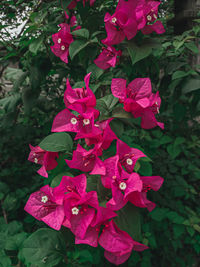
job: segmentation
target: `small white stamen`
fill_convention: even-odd
[[[114,179],[118,178],[114,175],[114,176],[111,177]]]
[[[77,119],[76,118],[72,118],[71,121],[71,122],[73,125],[77,124]]]
[[[117,19],[116,17],[113,17],[111,21],[113,22],[111,23],[116,23]]]
[[[60,37],[58,40],[59,45],[60,44],[62,40],[61,39]]]
[[[36,156],[36,153],[34,151],[33,156]]]
[[[126,161],[126,162],[128,165],[132,165],[133,163],[132,159],[128,158]]]
[[[88,119],[83,119],[83,124],[86,125],[90,124],[90,120]]]
[[[63,46],[65,45],[61,46],[61,50],[64,51],[65,50],[65,46]]]
[[[99,127],[99,125],[98,124],[94,124],[95,127]]]
[[[157,110],[158,115],[160,112],[159,111],[158,102],[156,100],[155,104],[158,106],[156,108]]]
[[[42,196],[41,201],[41,202],[46,203],[48,201],[48,197],[46,196]]]
[[[153,14],[153,16],[156,20],[158,18],[156,14]]]
[[[38,159],[36,158],[34,158],[34,162],[37,164],[38,163]]]
[[[147,17],[148,22],[149,21],[153,20],[152,19],[152,18],[149,14]]]
[[[119,184],[119,188],[124,191],[125,190],[127,186],[125,182],[122,182]]]
[[[78,215],[79,213],[79,209],[77,207],[73,207],[75,208],[71,208],[73,209],[71,210],[73,215]]]

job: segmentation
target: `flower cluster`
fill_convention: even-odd
[[[110,67],[114,67],[116,65],[118,57],[122,55],[121,51],[117,51],[113,46],[121,43],[126,37],[129,41],[136,35],[139,29],[144,34],[149,34],[155,31],[157,34],[161,34],[165,32],[165,30],[161,22],[157,20],[158,18],[158,8],[161,3],[157,1],[145,0],[119,0],[118,4],[115,11],[113,15],[106,13],[104,19],[107,35],[106,39],[102,40],[102,43],[108,47],[104,47],[103,50],[99,56],[94,62],[99,68],[106,69]]]
[[[99,121],[99,112],[96,108],[96,98],[89,85],[91,72],[84,77],[85,87],[72,89],[68,78],[66,84],[66,90],[64,94],[64,101],[66,108],[55,116],[52,127],[52,132],[72,132],[76,133],[75,140],[85,139],[85,149],[79,144],[74,152],[71,160],[65,160],[67,164],[70,168],[79,170],[83,173],[75,177],[63,176],[61,182],[57,187],[53,188],[47,185],[31,195],[24,209],[37,219],[44,222],[55,230],[59,230],[61,226],[69,228],[75,236],[75,244],[86,244],[96,247],[100,244],[105,250],[105,257],[111,262],[115,264],[120,264],[127,260],[133,250],[137,251],[141,251],[148,248],[148,247],[135,241],[125,232],[119,229],[114,219],[117,215],[116,211],[120,210],[129,202],[137,207],[146,208],[151,212],[155,207],[156,204],[147,199],[147,191],[151,190],[157,191],[161,186],[164,180],[159,176],[141,176],[133,170],[138,159],[146,157],[146,155],[138,149],[130,147],[116,136],[109,125],[112,119]],[[55,158],[58,157],[58,153],[45,151],[38,147],[34,147],[30,146],[31,150],[29,160],[43,165],[41,169],[45,172],[57,166]],[[91,175],[99,175],[99,182],[106,188],[108,193],[106,198],[108,200],[103,208],[98,201],[99,194],[98,190],[87,192],[87,172]],[[147,90],[149,81],[148,79],[138,79],[138,84],[134,99],[135,103],[130,102],[134,106],[137,101],[147,108],[151,109],[149,98],[151,98],[151,92]],[[122,79],[114,79],[112,83],[112,90],[115,96],[120,97],[125,103],[127,90],[126,87],[126,81]],[[103,160],[101,158],[103,152],[109,148],[114,139],[116,142],[116,155]],[[121,86],[121,95],[118,91],[118,86]],[[148,92],[143,93],[144,86]],[[38,172],[46,177],[41,171]],[[123,88],[120,83],[124,84]]]
[[[71,33],[71,29],[73,31],[75,31],[81,28],[80,26],[77,26],[77,21],[75,16],[72,16],[70,20],[69,24],[65,23],[60,24],[60,30],[56,33],[52,35],[52,37],[54,44],[55,45],[51,46],[51,51],[64,62],[67,63],[68,63],[69,50],[69,45],[74,41],[73,36]],[[69,16],[65,12],[66,19],[69,19]]]
[[[126,79],[116,78],[112,80],[111,90],[114,96],[120,99],[118,100],[124,104],[124,111],[131,112],[134,118],[141,117],[141,127],[145,129],[150,129],[158,126],[163,129],[165,124],[156,121],[155,114],[159,114],[160,103],[161,105],[161,100],[159,96],[159,92],[153,95],[152,91],[151,82],[149,78],[136,78],[126,86]]]
[[[53,188],[48,185],[43,186],[39,191],[31,194],[24,209],[38,220],[42,221],[57,231],[66,226],[75,236],[75,244],[87,244],[94,247],[101,246],[105,249],[104,255],[112,263],[119,265],[126,261],[133,251],[143,251],[149,247],[135,241],[127,232],[121,230],[116,224],[116,219],[119,215],[118,211],[127,205],[132,205],[152,211],[156,205],[147,198],[148,191],[152,190],[157,191],[162,186],[163,178],[159,176],[140,176],[135,168],[137,161],[147,157],[143,152],[136,148],[130,147],[116,136],[110,125],[112,118],[100,121],[100,112],[96,107],[96,98],[90,87],[90,80],[91,72],[84,77],[85,85],[81,88],[73,88],[67,78],[64,96],[65,109],[58,113],[54,119],[51,132],[70,132],[75,133],[74,141],[78,140],[76,148],[73,152],[71,159],[65,159],[66,166],[79,171],[80,175],[74,177],[68,176],[63,176],[59,185]],[[106,46],[94,62],[98,67],[105,70],[116,65],[122,52],[112,46],[120,43],[126,38],[130,41],[140,29],[143,34],[149,34],[153,32],[160,34],[164,32],[163,24],[157,20],[160,2],[148,0],[119,0],[115,11],[113,15],[106,13],[104,20],[107,37],[101,42]],[[159,113],[161,102],[158,92],[153,94],[150,78],[137,78],[128,84],[124,78],[113,78],[111,85],[111,90],[114,97],[118,98],[123,105],[125,111],[131,113],[135,119],[141,117],[141,128],[150,129],[158,126],[163,129],[165,124],[157,121],[155,115]],[[52,52],[64,62],[68,64],[69,46],[74,41],[72,32],[80,28],[74,15],[70,17],[65,13],[66,18],[70,22],[60,24],[60,30],[52,36],[54,44],[51,48]],[[37,172],[44,177],[48,178],[48,172],[58,165],[57,160],[60,156],[58,152],[52,152],[44,150],[38,146],[34,147],[30,145],[31,151],[27,160],[43,166]],[[108,158],[105,151],[109,148],[112,142],[116,143],[116,153]],[[90,191],[87,186],[93,177],[96,184],[96,191]],[[80,0],[72,0],[67,9],[74,9]],[[94,4],[95,0],[89,0],[90,5]],[[84,7],[87,0],[83,0]]]

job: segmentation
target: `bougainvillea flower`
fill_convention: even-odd
[[[111,210],[107,208],[99,206],[97,212],[97,213],[93,219],[92,223],[91,224],[88,228],[86,233],[84,237],[84,239],[76,238],[75,241],[76,244],[87,244],[97,248],[98,245],[98,240],[101,226],[103,225],[107,225],[109,219],[113,218],[117,216],[117,214]]]
[[[48,176],[48,175],[47,171],[50,170],[54,169],[57,165],[58,164],[56,160],[57,157],[58,159],[58,153],[56,152],[50,152],[42,149],[38,146],[35,147],[31,145],[29,145],[31,151],[29,155],[28,160],[37,164],[39,164],[43,166],[36,172],[42,176],[47,178]]]
[[[119,161],[121,165],[125,167],[126,171],[129,173],[133,172],[135,164],[138,159],[142,157],[146,157],[146,156],[143,152],[138,149],[132,148],[130,147],[125,143],[119,139],[117,141],[117,153],[119,156]]]
[[[94,113],[95,120],[99,115],[99,111],[95,110],[94,108],[96,105],[96,98],[89,86],[89,82],[91,74],[91,73],[87,74],[84,79],[85,87],[81,88],[77,88],[73,89],[70,84],[68,79],[67,78],[66,86],[66,90],[64,94],[64,98],[65,106],[70,109],[74,110],[81,114],[83,113],[87,113],[88,109]]]
[[[99,239],[99,243],[105,250],[104,255],[107,260],[116,265],[118,265],[124,263],[130,256],[132,252],[132,250],[138,251],[142,251],[146,249],[148,249],[148,247],[142,244],[135,241],[124,231],[120,230],[114,222],[113,220],[108,223],[107,227],[104,228],[102,233]]]
[[[159,113],[160,103],[161,105],[161,100],[158,91],[155,95],[152,92],[151,82],[149,78],[136,78],[130,83],[126,87],[126,80],[118,78],[112,80],[111,89],[114,96],[120,99],[120,101],[124,103],[124,107],[125,111],[133,113],[131,114],[136,118],[141,117],[141,124],[142,128],[146,129],[150,129],[156,126],[158,126],[163,129],[164,128],[164,124],[156,121],[155,114]]]
[[[83,115],[76,116],[67,109],[65,109],[58,113],[54,119],[51,132],[63,132],[67,131],[68,132],[75,132],[79,134],[76,138],[77,139],[81,138],[85,138],[99,135],[101,132],[94,124],[94,115],[92,111],[90,112],[82,114]]]
[[[69,227],[72,232],[74,233],[77,238],[83,239],[87,230],[91,223],[94,217],[99,206],[97,197],[97,193],[95,191],[85,192],[87,184],[86,176],[84,174],[74,177],[67,176],[63,176],[60,185],[54,188],[54,193],[56,197],[57,195],[58,200],[64,198],[64,202],[65,220],[62,225]]]
[[[90,138],[86,138],[85,141],[88,146],[95,144],[95,149],[99,157],[100,156],[102,155],[102,151],[108,149],[113,140],[116,140],[117,138],[117,137],[113,131],[111,129],[109,123],[111,122],[112,118],[110,118],[110,119],[102,121],[98,122],[100,121],[95,122],[95,127],[97,127],[101,132],[101,134],[96,136],[96,137],[94,136]]]
[[[31,194],[25,206],[25,211],[32,215],[34,217],[38,220],[44,222],[51,227],[56,230],[59,230],[64,220],[64,210],[61,199],[60,202],[61,203],[57,203],[55,196],[53,194],[53,189],[47,185],[43,187],[38,191]]]
[[[70,25],[66,24],[67,23],[63,23],[59,25],[61,28],[58,33],[53,34],[52,37],[54,44],[51,48],[52,52],[63,61],[66,63],[68,63],[69,47],[69,46],[73,41],[73,37],[71,33],[70,32]]]
[[[94,63],[100,68],[105,70],[111,67],[115,67],[115,66],[119,59],[118,57],[120,57],[122,53],[121,50],[117,51],[114,47],[108,46],[107,48],[103,47],[102,50],[101,54],[94,60]]]
[[[144,1],[146,2],[142,5],[142,9],[140,5],[136,8],[136,17],[138,25],[138,29],[141,29],[142,33],[145,34],[149,34],[153,32],[154,30],[157,34],[161,34],[165,32],[165,30],[161,22],[156,20],[158,19],[158,8],[161,2],[159,1]]]
[[[128,40],[129,40],[133,38],[136,35],[137,31],[137,23],[133,16],[128,16],[128,14],[122,9],[117,11],[111,16],[109,13],[106,13],[104,20],[105,24],[105,28],[107,33],[107,35],[106,39],[102,40],[102,43],[108,46],[110,46],[121,43],[125,38],[126,36]]]
[[[141,176],[142,184],[143,182],[142,191],[140,192],[132,192],[127,198],[131,203],[138,207],[145,208],[146,208],[150,211],[151,211],[155,208],[156,204],[152,202],[147,199],[147,192],[152,189],[152,190],[157,191],[162,185],[164,180],[162,177],[158,176]]]
[[[112,198],[107,202],[106,206],[111,209],[116,210],[118,210],[124,207],[125,205],[129,200],[129,195],[131,195],[136,192],[140,193],[142,190],[142,185],[143,187],[142,181],[137,173],[133,173],[129,174],[122,169],[120,178],[114,178],[112,176],[112,183],[111,187],[112,193]]]
[[[69,167],[74,169],[78,169],[84,172],[90,172],[90,174],[105,174],[105,170],[104,163],[99,159],[95,153],[94,149],[92,149],[88,151],[81,147],[82,146],[78,144],[77,148],[73,153],[73,155],[72,160],[65,160]]]
[[[136,173],[132,173],[130,174],[126,172],[121,168],[118,167],[120,167],[119,162],[119,155],[115,155],[117,156],[111,157],[109,158],[104,161],[104,165],[106,169],[106,174],[101,176],[102,184],[107,188],[111,188],[112,192],[112,197],[107,203],[107,207],[112,209],[114,210],[118,210],[122,208],[128,201],[127,196],[132,193],[136,191],[140,192],[142,191],[142,187],[143,185],[139,175]]]

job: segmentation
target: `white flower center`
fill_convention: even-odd
[[[83,119],[83,124],[86,125],[90,124],[90,120],[88,119]]]
[[[72,118],[71,121],[71,122],[73,125],[77,124],[77,119],[76,118]]]
[[[94,124],[95,127],[99,127],[99,125],[98,124]]]
[[[119,185],[120,190],[125,190],[127,186],[125,182],[121,182]]]
[[[71,208],[73,209],[71,210],[73,215],[78,215],[79,213],[79,209],[77,207],[73,207],[75,208]]]
[[[126,162],[128,165],[132,165],[133,163],[132,159],[128,158],[126,161]]]
[[[148,15],[147,18],[148,21],[151,21],[152,19],[151,15]]]
[[[117,19],[116,17],[113,17],[111,21],[113,22],[111,23],[116,23]]]
[[[48,201],[48,197],[46,196],[42,196],[41,201],[41,202],[46,203]]]
[[[156,14],[153,14],[153,16],[156,20],[158,18]]]
[[[36,158],[34,158],[34,162],[37,164],[38,163],[38,159]]]
[[[63,51],[65,50],[65,46],[63,44],[61,47],[62,52]]]
[[[59,45],[60,44],[62,40],[61,39],[60,37],[58,40]]]

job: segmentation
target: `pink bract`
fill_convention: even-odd
[[[64,98],[65,106],[70,109],[74,110],[81,114],[86,113],[89,111],[94,113],[94,117],[97,118],[99,115],[99,111],[94,109],[94,108],[96,105],[96,98],[89,86],[89,82],[91,74],[92,73],[87,74],[84,79],[85,87],[73,89],[70,84],[69,80],[67,78],[66,86],[66,90],[64,94]]]
[[[104,164],[97,156],[94,149],[88,151],[82,148],[81,145],[78,144],[77,148],[73,153],[73,157],[71,161],[70,160],[66,160],[66,162],[70,168],[78,169],[85,172],[90,172],[90,174],[95,174],[93,175],[100,174],[98,175],[105,174],[105,169]]]
[[[51,48],[52,52],[63,61],[66,63],[68,63],[69,47],[69,46],[73,41],[73,37],[70,31],[70,25],[66,24],[67,23],[63,23],[59,25],[61,28],[59,32],[52,35],[52,37],[54,44]]]
[[[105,251],[104,255],[107,260],[116,265],[118,265],[124,263],[130,256],[132,252],[132,250],[138,251],[142,251],[146,249],[148,249],[148,247],[135,241],[125,232],[119,229],[112,219],[107,225],[103,230],[104,230],[101,235],[99,239],[99,243],[105,250]]]
[[[115,66],[119,59],[118,57],[121,56],[122,53],[121,50],[117,51],[114,47],[108,46],[107,48],[103,47],[102,50],[101,54],[94,60],[94,63],[100,68],[105,70],[111,67],[115,67]]]
[[[143,152],[138,149],[129,147],[128,145],[119,139],[117,141],[117,153],[119,156],[119,161],[121,165],[125,167],[126,171],[129,173],[133,172],[135,164],[136,164],[137,160],[141,158],[142,157],[146,157],[146,156]]]
[[[90,225],[95,215],[95,211],[99,207],[97,195],[96,191],[91,191],[86,194],[86,175],[80,175],[76,177],[63,176],[60,185],[54,188],[54,194],[58,197],[59,201],[64,197],[64,202],[65,220],[63,223],[64,226],[69,227],[71,231],[75,234],[76,237],[82,239],[84,238],[88,228]]]
[[[56,160],[57,157],[58,159],[58,153],[56,152],[50,152],[42,149],[38,146],[35,147],[31,145],[29,145],[31,151],[29,155],[28,160],[37,164],[39,164],[43,166],[36,172],[42,176],[47,178],[48,176],[48,175],[47,171],[50,170],[54,169],[58,164]]]
[[[152,202],[147,199],[147,192],[152,189],[152,190],[157,191],[162,185],[164,180],[162,177],[158,176],[146,176],[142,177],[142,176],[140,177],[143,184],[142,191],[140,192],[133,192],[133,193],[129,195],[127,199],[133,204],[138,207],[145,208],[146,208],[150,211],[151,211],[155,208],[156,204]]]
[[[138,21],[140,22],[138,28],[140,28],[143,34],[149,34],[153,32],[156,32],[157,34],[161,34],[165,32],[165,30],[161,22],[157,20],[158,18],[158,8],[161,2],[159,1],[145,1],[144,5],[142,9],[143,12],[137,17]]]
[[[59,230],[64,220],[64,209],[62,204],[62,200],[58,203],[53,193],[53,189],[47,185],[43,187],[38,191],[36,192],[31,194],[25,206],[25,211],[32,215],[34,217],[38,220],[44,222],[52,228],[56,230]]]
[[[124,110],[131,113],[136,118],[141,117],[141,124],[142,128],[146,129],[150,129],[158,126],[163,129],[164,128],[164,124],[157,121],[154,114],[158,114],[161,102],[161,100],[159,96],[159,92],[153,95],[152,91],[151,82],[149,78],[136,78],[130,83],[126,87],[126,79],[117,78],[112,80],[111,89],[114,96],[120,99],[120,101],[124,103]]]

